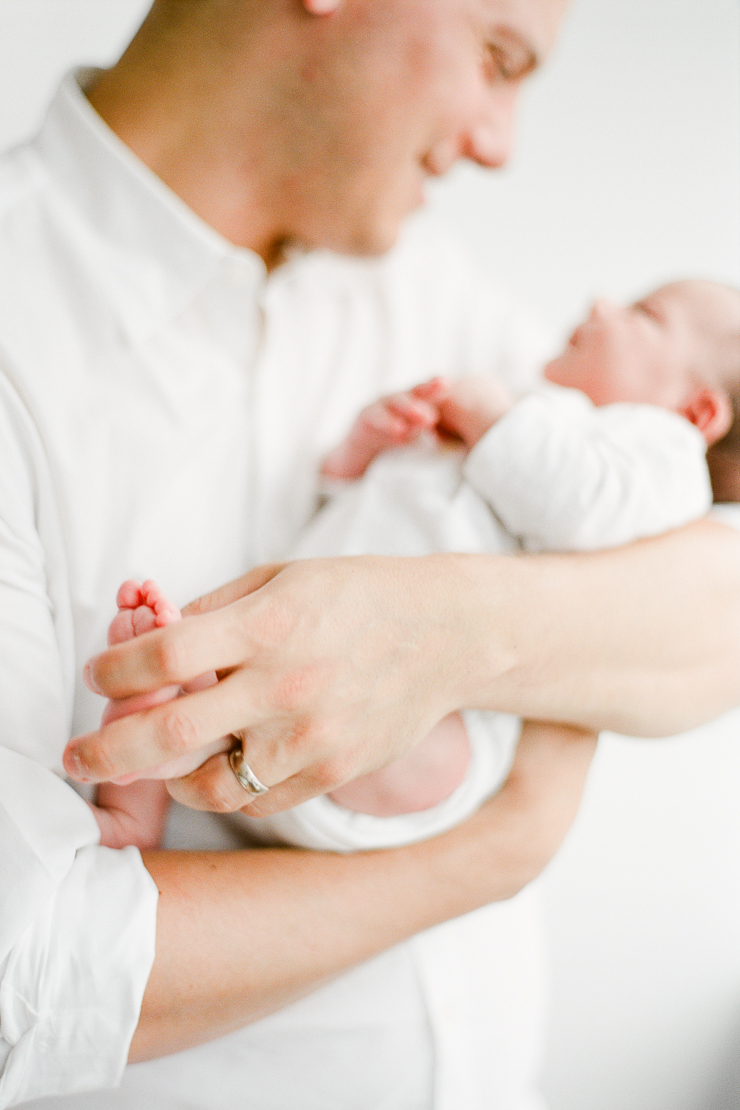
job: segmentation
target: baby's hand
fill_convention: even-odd
[[[445,379],[436,377],[407,391],[383,397],[362,410],[347,438],[326,457],[320,471],[325,477],[351,479],[361,477],[374,458],[384,450],[401,446],[411,442],[424,432],[434,430],[440,419],[440,406],[449,393],[450,383]]]
[[[496,378],[481,376],[467,376],[449,383],[446,395],[440,399],[438,406],[439,416],[438,430],[457,436],[462,440],[468,450],[472,449],[488,430],[512,408],[515,399]]]

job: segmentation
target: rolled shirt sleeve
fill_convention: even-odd
[[[64,541],[55,510],[53,482],[39,438],[18,393],[0,374],[0,1108],[45,1095],[67,1093],[118,1083],[124,1068],[154,953],[157,891],[135,848],[114,852],[100,847],[98,827],[88,806],[61,777],[61,752],[70,734],[75,651],[64,569]]]
[[[57,776],[20,755],[0,751],[0,774],[4,786],[0,812],[2,913],[0,917],[0,1107],[9,1107],[36,1097],[116,1085],[121,1079],[154,955],[157,891],[135,848],[113,851],[97,845],[98,828],[86,804]]]

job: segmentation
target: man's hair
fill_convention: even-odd
[[[716,339],[717,369],[720,385],[728,395],[732,406],[733,417],[731,426],[723,438],[709,448],[707,457],[715,500],[727,500],[740,501],[740,290],[725,285],[723,288],[738,300],[738,324]]]

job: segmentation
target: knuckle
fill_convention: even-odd
[[[194,725],[179,703],[176,701],[170,704],[163,717],[162,726],[163,739],[168,753],[175,756],[186,754],[198,746],[198,739]]]
[[[340,760],[341,756],[339,752],[334,752],[337,732],[330,722],[321,718],[304,717],[296,721],[291,728],[289,744],[292,754],[300,759],[305,766],[320,762],[328,762],[334,759]]]
[[[185,675],[184,665],[185,661],[182,644],[173,627],[173,631],[167,630],[168,634],[160,637],[153,648],[153,662],[156,673],[168,683],[176,681]]]
[[[310,702],[315,695],[318,685],[317,676],[315,668],[308,666],[294,667],[283,676],[275,688],[275,705],[278,710],[288,714],[295,712]]]
[[[206,792],[208,803],[207,808],[213,812],[220,813],[229,813],[239,809],[242,805],[242,799],[235,799],[233,791],[224,779],[220,777],[211,781]]]
[[[200,768],[187,776],[166,781],[167,789],[173,799],[193,809],[218,813],[229,813],[237,810],[242,803],[241,799],[237,800],[224,771],[220,769],[216,772],[209,768],[205,771]]]
[[[284,643],[295,627],[296,619],[291,606],[285,601],[274,596],[262,600],[261,603],[250,608],[245,607],[241,615],[245,625],[245,630],[251,640],[263,647],[270,648]]]
[[[342,754],[336,754],[318,763],[314,769],[315,782],[323,794],[341,786],[354,776],[350,767],[348,758]]]

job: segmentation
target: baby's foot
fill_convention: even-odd
[[[124,642],[159,627],[163,627],[182,618],[180,612],[165,596],[153,580],[148,580],[142,584],[128,579],[119,589],[116,599],[119,610],[108,628],[108,646]],[[103,725],[122,717],[163,703],[177,697],[180,691],[180,686],[168,686],[156,691],[123,699],[108,701],[101,720]]]
[[[362,410],[347,438],[325,458],[320,471],[327,478],[354,479],[362,476],[372,461],[383,451],[408,444],[425,432],[433,430],[439,421],[439,404],[447,394],[450,385],[442,378],[434,378],[410,390],[382,398]]]
[[[119,611],[109,627],[108,634],[108,646],[124,642],[155,628],[162,627],[181,619],[181,613],[162,592],[156,582],[148,580],[142,584],[132,580],[126,580],[119,589],[116,600]]]
[[[142,584],[128,579],[119,589],[116,600],[119,610],[109,627],[108,636],[109,647],[121,643],[157,628],[164,627],[181,619],[181,612],[165,595],[154,580],[147,580]],[[156,691],[108,702],[102,716],[102,726],[123,717],[172,700],[182,693],[191,693],[208,688],[217,682],[217,677],[213,671],[196,678],[182,686],[170,685]],[[112,781],[119,785],[127,785],[141,778],[178,778],[189,773],[217,752],[227,750],[233,742],[227,737],[212,743],[206,748],[147,770],[145,774],[134,773]]]

